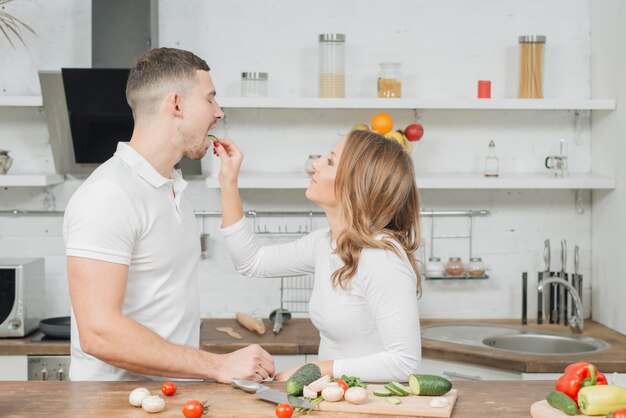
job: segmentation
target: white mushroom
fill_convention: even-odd
[[[361,387],[351,387],[346,391],[344,396],[347,401],[352,404],[361,404],[365,402],[368,398],[368,394],[366,389]]]
[[[165,408],[165,401],[159,396],[153,395],[155,396],[148,396],[143,400],[142,405],[142,409],[147,412],[151,413],[155,413],[160,412]]]
[[[129,403],[134,406],[137,407],[141,407],[143,401],[146,397],[150,395],[150,393],[148,389],[143,387],[140,387],[135,389],[130,393],[129,398]]]
[[[342,388],[335,382],[329,382],[326,386],[322,391],[322,395],[323,399],[330,402],[334,402],[338,401],[342,399],[344,394],[343,388]]]

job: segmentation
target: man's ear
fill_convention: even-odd
[[[181,95],[177,92],[172,92],[168,94],[165,100],[165,106],[168,113],[174,116],[182,116],[182,99]]]

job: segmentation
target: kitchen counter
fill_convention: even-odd
[[[135,408],[128,403],[128,395],[131,390],[139,386],[146,386],[153,394],[160,393],[160,383],[154,382],[32,382],[0,382],[0,410],[5,418],[28,417],[105,417],[109,418],[126,417],[145,417],[149,415],[140,408]],[[478,382],[461,382],[454,383],[459,395],[452,414],[452,418],[496,417],[501,418],[530,417],[530,407],[534,402],[544,399],[546,394],[553,388],[553,382],[520,381]],[[202,401],[207,400],[211,406],[208,417],[232,418],[236,417],[259,418],[273,417],[275,405],[258,399],[251,395],[227,385],[201,382],[180,382],[178,386],[178,392],[172,397],[165,397],[166,409],[154,417],[180,417],[183,404],[187,401],[194,399]],[[308,417],[355,417],[356,414],[311,412]],[[270,386],[282,390],[283,384],[271,383]],[[360,414],[364,417],[373,416],[368,414]]]
[[[526,373],[561,373],[569,363],[585,360],[594,363],[601,371],[626,373],[626,336],[593,321],[585,321],[584,335],[601,339],[612,345],[602,352],[574,355],[531,355],[424,339],[422,345],[424,358],[461,362]],[[295,318],[284,324],[282,332],[277,335],[273,334],[270,321],[265,320],[267,332],[263,335],[251,332],[244,328],[234,319],[224,319],[212,318],[202,320],[200,348],[204,350],[217,353],[227,353],[251,344],[260,344],[273,355],[304,354],[318,354],[319,334],[309,319]],[[41,334],[37,331],[29,336],[16,339],[0,339],[0,355],[69,355],[69,341],[31,341]],[[422,319],[422,326],[451,323],[474,323],[519,326],[519,320],[444,320]],[[544,325],[528,324],[525,328],[570,334],[569,328],[561,325]],[[215,329],[224,326],[231,327],[243,337],[239,341]]]

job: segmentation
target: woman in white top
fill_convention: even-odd
[[[409,374],[418,372],[421,360],[421,349],[418,301],[420,278],[414,257],[419,245],[419,201],[411,158],[397,142],[367,131],[353,131],[327,155],[317,160],[306,196],[324,210],[330,227],[315,231],[293,242],[270,246],[261,246],[256,240],[252,227],[245,219],[237,185],[238,175],[243,155],[233,142],[225,140],[215,144],[215,152],[221,159],[220,181],[223,224],[222,229],[228,249],[238,271],[246,276],[269,277],[315,273],[314,285],[309,305],[311,320],[320,332],[319,365],[323,373],[339,378],[344,374],[372,382],[406,381]],[[275,380],[284,381],[297,369],[292,369],[276,374]]]

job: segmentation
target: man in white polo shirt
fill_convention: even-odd
[[[72,306],[71,353],[70,380],[130,380],[176,378],[211,379],[226,383],[234,376],[259,381],[274,374],[274,358],[256,344],[229,354],[219,355],[199,350],[200,313],[197,270],[200,253],[196,220],[185,190],[187,185],[174,166],[185,156],[191,159],[201,159],[211,145],[206,133],[224,116],[215,99],[215,91],[207,63],[190,52],[169,48],[149,50],[130,70],[126,91],[127,100],[133,112],[135,124],[130,143],[120,142],[114,156],[98,168],[78,189],[67,206],[64,222],[69,284]]]

